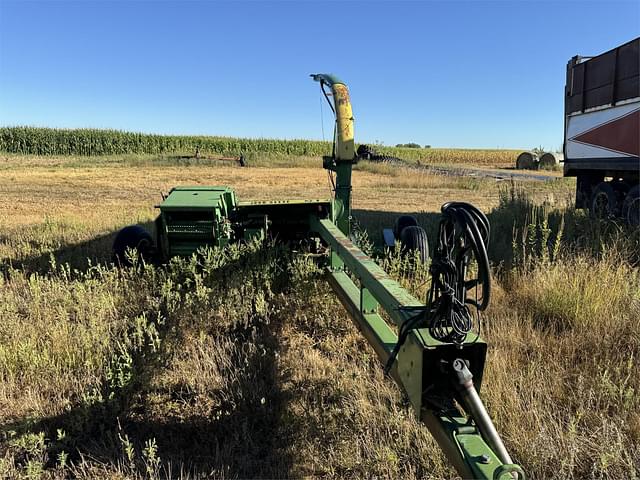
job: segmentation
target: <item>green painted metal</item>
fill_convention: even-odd
[[[445,387],[438,365],[439,361],[460,358],[468,360],[478,375],[484,367],[486,346],[480,337],[459,348],[432,338],[427,329],[419,329],[412,332],[401,349],[390,373],[407,394],[417,419],[425,423],[444,452],[459,473],[465,478],[480,478],[504,480],[512,480],[511,472],[518,472],[523,480],[524,474],[519,466],[505,465],[491,449],[471,418],[463,415],[453,401],[455,394],[451,385]],[[328,219],[311,219],[311,227],[331,248],[329,268],[327,278],[334,291],[356,325],[373,348],[382,362],[386,363],[397,341],[397,335],[385,320],[382,312],[399,326],[425,306],[388,276],[381,267],[354,245],[335,224]],[[449,396],[445,412],[442,404],[435,407],[434,396],[426,393],[435,389],[436,396]]]
[[[176,187],[171,190],[166,198],[159,207],[161,211],[207,210],[216,209],[224,216],[228,216],[230,212],[237,204],[235,193],[230,187],[219,187],[185,186],[183,187]]]
[[[156,222],[156,239],[157,249],[161,257],[165,259],[175,256],[188,256],[205,246],[221,247],[240,239],[249,240],[266,238],[269,234],[285,241],[304,238],[308,235],[310,215],[317,218],[332,218],[333,202],[330,200],[275,200],[244,202],[238,202],[234,191],[230,187],[210,186],[174,187],[159,206],[160,214]]]
[[[415,314],[415,308],[423,308],[424,304],[411,295],[394,280],[390,278],[384,270],[372,259],[365,254],[357,247],[349,239],[334,223],[326,219],[312,219],[311,226],[329,245],[336,254],[355,276],[362,280],[370,289],[372,295],[390,311],[390,315],[398,326]],[[340,268],[335,265],[331,265],[332,268]]]
[[[395,333],[378,313],[372,312],[366,312],[360,307],[361,290],[351,279],[347,273],[341,271],[328,272],[328,279],[331,285],[335,287],[341,301],[352,318],[361,318],[363,321],[355,323],[359,328],[364,329],[363,333],[369,340],[376,350],[380,358],[388,358],[397,341],[397,336]]]
[[[346,235],[350,235],[351,205],[351,182],[352,166],[358,160],[355,154],[354,131],[354,122],[349,92],[347,86],[335,76],[331,74],[312,74],[311,78],[321,83],[321,87],[325,84],[330,85],[333,98],[332,107],[336,117],[335,143],[332,157],[324,157],[323,167],[336,173],[335,192],[335,222],[339,229]]]
[[[346,235],[350,235],[351,229],[351,193],[352,189],[351,184],[352,166],[352,162],[337,162],[335,169],[336,173],[336,182],[335,193],[336,201],[340,202],[340,207],[339,214],[336,219],[336,224],[341,231]]]
[[[156,220],[157,248],[164,259],[174,255],[189,255],[202,246],[224,246],[233,241],[272,237],[287,242],[320,237],[329,248],[327,279],[348,313],[383,363],[387,362],[399,339],[392,324],[399,327],[414,316],[425,312],[426,306],[398,284],[373,260],[352,243],[349,237],[351,214],[351,173],[355,159],[351,107],[347,86],[332,74],[317,74],[313,78],[331,87],[336,115],[336,148],[333,156],[324,158],[324,167],[336,173],[336,185],[333,200],[278,200],[238,202],[233,189],[226,187],[174,187],[160,206],[160,214]],[[456,389],[446,365],[458,359],[464,361],[472,375],[474,385],[480,390],[486,354],[486,344],[480,337],[468,339],[462,346],[440,342],[432,337],[427,328],[411,330],[389,373],[406,393],[416,418],[425,424],[460,475],[465,478],[482,478],[498,480],[524,479],[524,473],[518,465],[504,464],[489,445],[475,422],[463,412],[464,398]]]
[[[164,200],[159,206],[160,212],[160,220],[155,222],[159,230],[157,234],[159,249],[163,257],[190,255],[202,246],[221,247],[227,245],[232,239],[228,218],[237,203],[234,191],[227,187],[211,187],[194,186],[190,187],[177,187],[172,189]]]
[[[482,479],[513,480],[510,472],[515,471],[521,475],[518,479],[525,480],[525,474],[519,466],[504,465],[487,444],[474,424],[466,417],[461,415],[455,410],[450,411],[443,414],[430,410],[423,412],[422,420],[432,433],[442,449],[456,469],[460,473],[466,478]]]
[[[329,219],[311,219],[311,227],[331,248],[331,259],[330,268],[333,272],[342,271],[346,268],[357,280],[362,288],[366,290],[366,294],[359,294],[356,305],[361,306],[361,298],[367,298],[366,308],[373,308],[373,300],[379,304],[394,323],[399,326],[425,308],[424,304],[414,297],[389,276],[379,265],[356,246]],[[418,417],[422,407],[422,390],[440,379],[437,371],[431,376],[416,375],[415,370],[422,371],[419,367],[426,359],[426,364],[436,371],[439,358],[454,358],[463,357],[469,360],[473,365],[471,369],[480,386],[486,349],[486,344],[480,337],[472,339],[460,348],[434,339],[427,329],[417,329],[410,334],[408,340],[400,351],[400,355],[415,357],[406,372],[402,372],[402,382]]]
[[[255,207],[260,208],[274,206],[315,206],[319,205],[329,208],[332,200],[326,199],[305,199],[283,200],[268,199],[270,200],[254,201],[243,201],[236,203],[239,209],[253,208]]]

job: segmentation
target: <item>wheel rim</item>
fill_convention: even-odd
[[[149,260],[149,254],[152,244],[150,240],[146,238],[142,238],[138,243],[136,247],[139,259]]]
[[[611,209],[609,199],[607,193],[602,192],[595,195],[593,202],[593,212],[597,218],[606,218],[610,215]]]
[[[630,203],[627,210],[627,216],[626,220],[629,225],[633,225],[635,226],[640,225],[640,197],[635,197]]]

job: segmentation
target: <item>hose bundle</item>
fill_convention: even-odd
[[[448,202],[441,207],[442,216],[439,226],[437,240],[430,267],[430,272],[432,279],[426,306],[400,326],[398,340],[385,367],[385,373],[389,372],[410,331],[417,328],[428,328],[432,337],[442,342],[460,345],[464,343],[468,335],[474,328],[474,316],[469,306],[474,307],[476,314],[486,309],[489,303],[491,288],[489,264],[487,253],[490,231],[489,221],[483,213],[473,205],[463,202]],[[468,297],[468,291],[475,289],[474,297]]]
[[[462,344],[474,326],[473,317],[468,305],[474,306],[477,312],[485,310],[489,303],[491,289],[489,263],[486,248],[489,242],[490,226],[487,218],[481,211],[469,203],[459,202],[449,202],[442,206],[442,217],[439,227],[437,242],[430,268],[432,281],[427,300],[427,325],[432,336],[436,339],[444,342]],[[468,297],[467,292],[475,287],[475,298]],[[475,270],[470,279],[466,276]]]

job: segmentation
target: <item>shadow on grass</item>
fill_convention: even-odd
[[[31,250],[36,250],[40,253],[21,256],[16,259],[9,259],[0,261],[0,274],[12,268],[28,273],[34,273],[45,274],[51,271],[52,265],[68,265],[73,270],[84,272],[92,265],[102,264],[107,265],[112,262],[112,248],[115,237],[119,230],[100,235],[85,241],[73,244],[67,244],[54,249],[33,240],[25,240],[30,244]],[[147,222],[138,224],[153,235],[154,229],[154,222]],[[0,235],[0,243],[11,243],[11,238],[5,235]]]
[[[228,333],[241,345],[252,344],[251,348],[234,348],[228,367],[220,373],[230,382],[229,387],[222,390],[210,392],[209,397],[217,404],[216,413],[207,415],[198,414],[182,418],[175,416],[150,420],[138,419],[136,414],[128,421],[125,428],[134,439],[154,438],[158,441],[159,453],[163,461],[198,477],[215,474],[236,478],[288,478],[292,463],[290,451],[292,434],[284,413],[285,406],[290,400],[281,388],[280,375],[277,369],[277,357],[281,348],[278,339],[282,326],[281,322],[268,324],[261,319],[255,318],[249,325],[234,329]],[[180,402],[197,402],[196,396],[190,395],[180,398],[180,385],[175,385],[164,392],[156,392],[158,397]],[[178,469],[171,472],[172,478],[180,474]]]
[[[47,449],[45,466],[50,469],[56,466],[59,454],[64,451],[79,469],[87,458],[92,464],[105,466],[110,472],[118,471],[135,476],[147,470],[148,465],[142,451],[147,440],[155,439],[162,464],[160,476],[174,478],[186,475],[196,477],[220,476],[236,478],[282,478],[290,476],[292,461],[291,455],[292,425],[287,420],[284,407],[290,400],[290,393],[284,392],[277,364],[281,349],[280,338],[286,315],[279,313],[271,316],[254,313],[227,326],[210,326],[211,334],[225,336],[233,341],[233,347],[216,367],[225,380],[222,388],[206,391],[203,398],[183,384],[154,385],[154,380],[160,371],[169,365],[173,354],[186,346],[185,330],[193,327],[184,320],[197,318],[198,312],[190,312],[194,305],[184,306],[172,311],[162,302],[151,313],[144,311],[149,319],[159,315],[166,320],[156,324],[161,346],[157,351],[148,344],[129,352],[131,379],[122,386],[113,386],[113,378],[108,378],[94,391],[76,400],[71,408],[64,413],[43,418],[25,418],[0,427],[0,431],[5,439],[27,434],[45,433]],[[246,269],[266,260],[262,247],[218,268],[210,278],[223,283],[246,276]],[[287,290],[289,284],[286,275],[274,282],[273,291]],[[29,454],[23,452],[15,457],[19,467],[26,468],[30,459]],[[131,442],[137,452],[132,461],[125,453],[126,442]],[[180,282],[183,270],[171,277]],[[119,369],[117,360],[111,371]],[[204,407],[194,404],[204,401]]]
[[[189,326],[181,319],[191,306],[172,313],[166,312],[161,304],[159,311],[167,320],[159,329],[160,335],[170,347],[155,353],[143,350],[134,354],[132,360],[135,381],[123,388],[114,390],[107,384],[103,385],[98,399],[78,399],[70,410],[62,414],[34,420],[24,419],[2,427],[3,432],[33,433],[44,432],[49,442],[49,467],[55,464],[57,454],[64,450],[77,462],[82,456],[127,470],[127,459],[124,455],[122,438],[125,434],[140,451],[146,440],[153,438],[157,441],[159,457],[168,470],[167,476],[176,477],[185,473],[195,476],[213,475],[246,478],[283,478],[291,475],[293,460],[291,454],[296,430],[295,421],[288,418],[285,406],[296,402],[295,393],[284,389],[282,374],[278,369],[278,358],[281,351],[280,336],[287,317],[286,311],[267,317],[253,313],[245,322],[239,321],[215,333],[231,339],[235,346],[229,358],[217,365],[221,376],[227,380],[222,389],[206,391],[204,401],[211,405],[198,405],[199,396],[185,385],[176,382],[163,387],[154,386],[153,379],[170,361],[170,352],[185,347],[184,330]],[[492,227],[491,260],[496,261],[511,247],[514,224],[525,207],[508,203],[488,213]],[[225,286],[247,274],[252,265],[262,265],[264,251],[260,249],[218,268],[211,277]],[[354,218],[370,233],[372,241],[380,240],[382,227],[390,228],[401,213],[364,210],[354,210]],[[439,213],[416,213],[417,219],[433,243],[440,217]],[[83,245],[64,248],[55,258],[83,250]],[[285,291],[288,283],[283,280],[275,283],[274,291]],[[137,456],[137,468],[144,472],[144,460]],[[66,433],[64,440],[56,440],[59,428]],[[184,285],[179,274],[171,280]],[[39,265],[36,257],[30,266]]]
[[[38,243],[32,244],[33,250],[42,250],[41,253],[0,262],[0,273],[11,267],[30,273],[34,272],[45,274],[51,270],[52,261],[57,265],[68,264],[70,268],[85,271],[90,265],[109,264],[112,260],[112,246],[117,230],[76,244],[66,245],[56,249],[50,249]],[[486,213],[492,226],[492,236],[489,252],[491,260],[495,262],[510,261],[515,217],[527,208],[514,201],[512,205],[503,206]],[[382,232],[384,228],[393,228],[395,220],[407,212],[381,211],[355,209],[352,216],[362,229],[366,230],[369,238],[377,248],[382,249],[383,243]],[[419,225],[426,230],[431,247],[435,239],[440,219],[440,212],[416,212],[411,214],[417,218]],[[154,222],[139,224],[153,235],[154,229]],[[0,243],[11,241],[8,237],[0,235]]]

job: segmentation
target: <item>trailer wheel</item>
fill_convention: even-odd
[[[119,231],[114,240],[112,251],[114,263],[124,266],[132,266],[131,258],[125,254],[129,248],[137,251],[139,259],[149,259],[151,249],[153,242],[151,235],[143,228],[137,225],[132,225],[123,228]]]
[[[618,200],[618,196],[610,182],[601,182],[595,188],[592,195],[590,204],[591,208],[590,211],[592,216],[596,218],[605,219],[618,216],[620,209],[620,203]]]
[[[617,205],[616,212],[616,216],[623,219],[623,213],[624,201],[630,189],[630,185],[623,180],[616,180],[611,183],[616,196]]]
[[[429,257],[428,238],[425,230],[421,227],[411,225],[413,226],[408,226],[403,229],[400,236],[400,242],[402,246],[403,252],[412,254],[417,251],[421,261],[423,263],[427,261]]]
[[[400,240],[401,234],[404,228],[410,226],[418,226],[417,220],[414,216],[410,215],[402,215],[397,218],[393,229],[393,233],[396,240]]]
[[[622,211],[622,215],[627,224],[634,226],[640,226],[640,186],[636,185],[628,192],[623,203]]]

